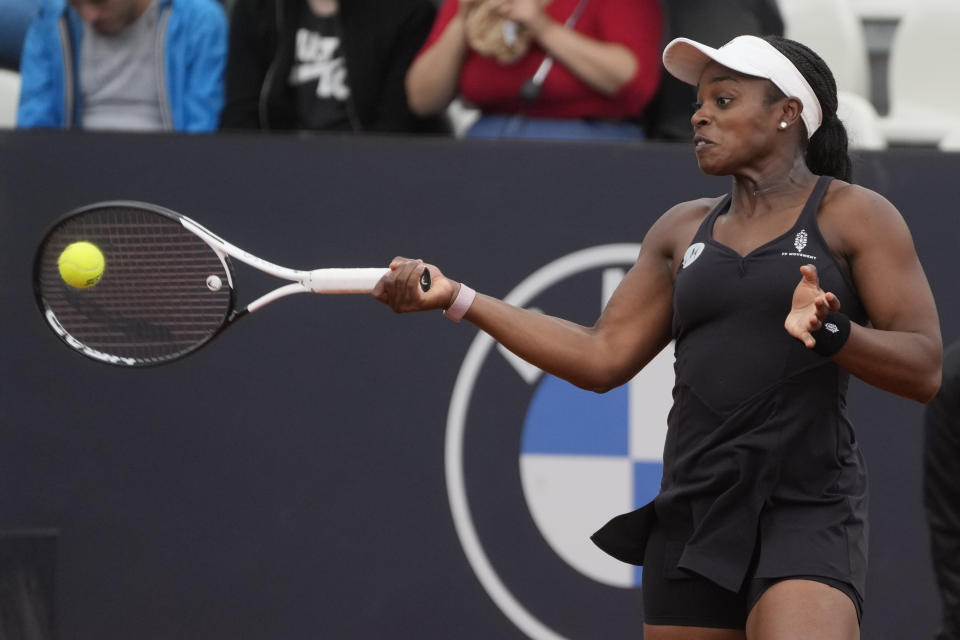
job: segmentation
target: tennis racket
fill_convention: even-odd
[[[97,361],[125,367],[153,366],[181,358],[204,346],[238,320],[280,298],[303,292],[335,294],[369,293],[389,268],[324,268],[304,271],[282,267],[257,257],[229,243],[186,216],[153,204],[131,201],[100,202],[74,210],[55,223],[41,242],[35,257],[33,275],[36,300],[48,325],[60,339],[74,350]],[[59,258],[70,244],[82,241],[92,243],[103,255],[102,277],[94,286],[76,287],[67,283],[60,273]],[[241,307],[237,304],[236,275],[230,258],[288,282]],[[430,288],[430,272],[424,268],[419,285],[424,292]]]

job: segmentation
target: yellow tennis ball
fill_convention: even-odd
[[[96,285],[102,277],[105,267],[105,260],[103,254],[98,247],[87,241],[78,241],[67,246],[60,255],[58,259],[58,264],[60,275],[67,284],[76,288],[87,288]]]

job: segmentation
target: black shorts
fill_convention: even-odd
[[[749,612],[767,589],[779,582],[789,579],[805,579],[820,582],[839,589],[851,599],[857,611],[858,621],[862,618],[863,601],[851,584],[827,577],[807,575],[794,575],[775,578],[748,578],[740,592],[732,592],[697,574],[673,566],[679,556],[680,549],[670,549],[659,527],[654,526],[647,544],[642,577],[642,591],[645,623],[652,625],[667,625],[733,629],[744,629]]]

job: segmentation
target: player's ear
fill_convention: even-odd
[[[802,103],[797,98],[788,98],[781,103],[780,119],[779,123],[786,123],[786,126],[780,124],[780,129],[787,129],[800,123],[801,119],[801,114],[803,107]]]

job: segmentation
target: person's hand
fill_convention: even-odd
[[[494,12],[502,18],[516,23],[528,29],[532,34],[537,35],[551,20],[544,11],[540,0],[486,0],[493,3]]]
[[[812,265],[805,265],[800,268],[802,277],[794,291],[792,302],[792,307],[785,321],[784,327],[790,335],[802,341],[807,348],[811,348],[817,343],[811,333],[821,328],[822,322],[829,312],[840,310],[840,301],[832,292],[824,292],[820,287],[816,268]]]
[[[398,313],[436,309],[446,309],[452,302],[460,285],[445,277],[436,266],[425,264],[421,259],[410,259],[398,256],[390,263],[390,270],[375,286],[372,292],[374,298],[386,304]],[[420,286],[420,279],[424,270],[428,268],[431,281],[429,290],[425,293]]]

